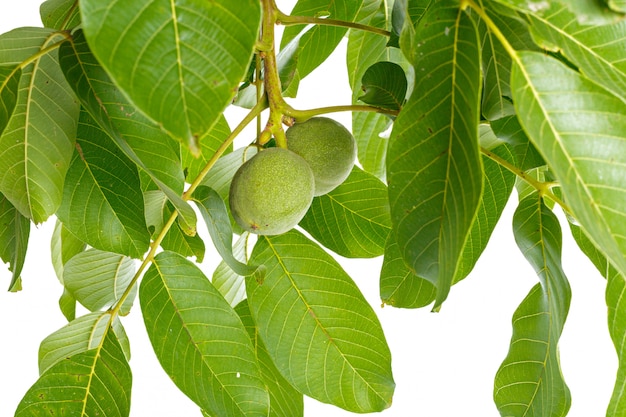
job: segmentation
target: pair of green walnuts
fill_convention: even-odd
[[[343,125],[331,119],[323,117],[314,117],[302,123],[297,123],[286,130],[288,149],[275,147],[262,150],[242,165],[235,174],[230,187],[229,200],[232,215],[239,226],[252,233],[263,235],[275,235],[285,233],[299,223],[306,213],[314,197],[328,193],[342,183],[349,175],[355,162],[357,149],[354,137]]]

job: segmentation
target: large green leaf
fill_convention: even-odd
[[[401,66],[395,63],[387,61],[382,61],[376,63],[369,67],[363,75],[361,87],[363,94],[359,96],[359,100],[371,105],[394,110],[400,110],[405,100],[408,84],[405,73]]]
[[[14,65],[2,65],[0,68],[0,136],[8,124],[8,123],[16,105],[19,84],[19,80],[21,76],[21,69]]]
[[[166,195],[181,215],[186,233],[191,234],[195,233],[195,211],[180,197],[184,187],[184,176],[180,161],[179,144],[174,141],[155,124],[142,115],[112,82],[91,52],[80,30],[74,35],[73,40],[62,45],[60,52],[60,64],[67,78],[84,106],[101,127],[129,159],[146,173]],[[153,151],[159,148],[159,152]]]
[[[63,41],[66,36],[47,29],[22,28],[0,36],[0,64],[13,65],[26,61],[41,50],[51,48],[48,52],[32,58],[32,62],[22,68],[15,105],[9,120],[0,137],[0,192],[25,216],[32,219],[36,223],[40,223],[56,212],[62,198],[63,180],[70,162],[76,133],[79,105],[71,89],[67,84],[59,67],[57,49],[50,47]],[[2,82],[12,83],[14,79],[10,76]],[[2,98],[4,104],[6,95],[3,87]],[[2,71],[4,78],[9,75]],[[3,117],[9,114],[3,111]]]
[[[590,259],[601,275],[607,279],[606,296],[606,301],[608,308],[608,324],[609,332],[616,349],[619,363],[614,390],[606,412],[606,417],[622,417],[626,408],[626,302],[626,280],[609,262],[603,253],[599,251],[579,226],[569,223],[574,238],[583,253]]]
[[[562,417],[566,415],[571,403],[570,393],[564,381],[559,362],[558,343],[568,312],[571,295],[570,287],[561,265],[561,253],[562,237],[558,220],[535,192],[521,201],[514,215],[513,227],[517,244],[521,251],[537,273],[540,283],[533,287],[528,295],[516,310],[513,317],[513,333],[508,354],[495,376],[494,399],[502,416],[549,417]]]
[[[297,54],[297,79],[303,79],[325,60],[337,46],[348,30],[344,27],[317,25],[306,32],[299,41]],[[366,0],[299,0],[290,14],[296,16],[315,16],[321,14],[333,19],[347,21],[354,21]],[[304,29],[304,25],[296,25],[286,27],[281,42],[282,49]]]
[[[594,242],[602,249],[613,264],[622,273],[626,272],[626,142],[626,103],[553,58],[539,53],[521,52],[512,72],[512,87],[515,105],[522,125],[535,145],[544,157],[562,188],[563,195],[573,214]]]
[[[72,257],[65,265],[63,276],[64,285],[77,301],[91,311],[95,311],[111,305],[119,300],[133,278],[136,269],[133,261],[125,256],[91,248]]]
[[[387,159],[387,173],[393,232],[403,257],[416,274],[432,282],[438,289],[435,309],[446,299],[456,272],[466,239],[471,229],[482,193],[482,165],[479,152],[478,135],[480,76],[479,40],[476,27],[465,11],[459,9],[455,0],[434,2],[418,23],[416,37],[425,41],[417,43],[415,69],[417,80],[413,93],[396,120],[391,137]]]
[[[18,407],[14,417],[51,416],[91,416],[128,417],[130,413],[130,401],[132,377],[130,368],[120,346],[110,328],[105,331],[104,339],[95,348],[71,356],[57,363],[43,373],[38,380],[27,392]]]
[[[182,0],[175,2],[168,0],[153,0],[140,2],[114,1],[104,3],[99,0],[81,0],[80,4],[86,37],[95,54],[115,82],[142,111],[195,152],[199,152],[198,140],[212,127],[234,96],[236,88],[248,69],[259,34],[261,9],[259,0],[218,0],[212,1]]]
[[[299,391],[318,400],[355,412],[367,412],[380,411],[390,406],[395,385],[391,373],[391,355],[378,319],[354,282],[330,255],[299,232],[293,230],[282,235],[260,237],[252,253],[251,262],[265,265],[268,271],[264,282],[260,283],[250,277],[245,280],[250,309],[260,335],[271,357],[283,376]]]
[[[21,286],[21,274],[26,255],[30,230],[30,221],[25,217],[0,193],[0,259],[5,263],[9,263],[9,269],[12,273],[12,278],[9,287],[10,291],[18,290]]]
[[[54,332],[43,339],[40,345],[38,356],[39,362],[39,372],[42,374],[51,367],[67,358],[86,351],[97,348],[102,342],[102,340],[111,325],[126,358],[130,360],[130,348],[128,338],[122,325],[118,318],[112,319],[111,312],[94,312],[80,317]]]
[[[551,8],[543,15],[539,16],[531,14],[527,15],[535,36],[545,48],[559,50],[571,61],[575,64],[586,77],[603,86],[626,101],[626,63],[622,58],[623,52],[626,48],[626,19],[614,24],[589,26],[579,22],[576,15],[569,11],[565,5],[559,4],[552,4]]]
[[[144,218],[144,208],[140,182],[136,166],[124,155],[110,138],[97,124],[87,112],[83,110],[80,117],[76,151],[65,179],[63,202],[57,214],[66,227],[81,240],[98,249],[139,258],[147,251],[150,239]]]
[[[216,417],[254,416],[267,415],[269,406],[268,394],[261,378],[254,351],[247,333],[238,315],[213,286],[196,265],[179,255],[171,252],[163,252],[156,256],[152,265],[145,274],[140,287],[140,301],[146,328],[154,350],[164,370],[181,390],[205,411]]]
[[[329,193],[315,198],[300,225],[324,246],[342,256],[352,258],[367,258],[379,256],[383,254],[386,241],[390,231],[391,225],[387,195],[387,187],[380,180],[355,166],[348,178],[340,185]]]
[[[302,417],[304,412],[303,395],[299,392],[285,380],[276,367],[259,336],[258,331],[252,317],[247,301],[243,301],[234,309],[239,315],[249,335],[256,352],[257,359],[260,367],[262,377],[268,388],[270,399],[270,408],[269,417]]]
[[[63,30],[74,28],[80,24],[80,13],[78,5],[78,0],[45,0],[40,7],[40,13],[41,19],[45,27]]]

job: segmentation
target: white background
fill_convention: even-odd
[[[387,417],[427,416],[431,417],[466,416],[496,417],[498,413],[492,401],[493,377],[506,354],[511,333],[511,315],[537,279],[532,268],[526,263],[515,245],[511,229],[511,217],[517,200],[514,195],[488,247],[471,276],[453,288],[440,313],[430,313],[428,308],[413,311],[381,308],[378,292],[378,273],[382,259],[352,261],[340,260],[358,284],[380,318],[393,354],[393,371],[397,386],[392,407],[382,414]],[[26,390],[37,380],[37,350],[41,339],[66,324],[56,302],[62,291],[50,264],[49,245],[53,219],[31,232],[31,239],[23,275],[23,291],[15,294],[4,291],[10,280],[10,272],[0,266],[0,416],[11,416]],[[617,361],[606,327],[605,282],[575,246],[566,228],[564,235],[563,265],[572,285],[572,305],[560,345],[563,371],[572,393],[573,401],[569,417],[603,416],[611,394]],[[130,337],[132,351],[133,391],[131,417],[201,416],[197,407],[178,391],[159,366],[144,329],[139,307],[137,302],[134,311],[122,320]],[[341,44],[329,62],[302,83],[298,100],[291,103],[298,109],[349,103],[350,95],[345,67],[345,44]],[[18,2],[3,0],[0,4],[0,34],[18,26],[39,26],[38,0],[22,0]],[[306,398],[305,416],[341,417],[353,414]],[[209,275],[218,261],[212,253],[202,266]],[[351,119],[347,113],[332,116],[349,127]],[[294,1],[277,1],[284,11],[290,11]],[[245,113],[234,111],[228,115],[234,124]],[[243,141],[251,141],[255,134],[248,132],[241,136]]]

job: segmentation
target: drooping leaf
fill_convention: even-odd
[[[296,230],[281,235],[260,237],[252,253],[251,262],[266,265],[268,274],[262,284],[249,276],[246,280],[248,302],[259,333],[271,357],[283,376],[299,391],[318,400],[355,412],[367,412],[380,411],[390,406],[395,385],[391,373],[389,348],[376,315],[355,284],[335,260],[322,249]]]
[[[626,408],[626,303],[624,303],[626,292],[626,282],[623,276],[612,266],[604,255],[585,234],[579,226],[570,223],[570,228],[573,236],[579,247],[599,271],[601,275],[607,279],[606,296],[606,301],[608,308],[608,326],[610,335],[616,349],[619,363],[614,390],[606,412],[606,417],[616,417],[621,416]]]
[[[191,236],[185,233],[182,229],[179,222],[175,222],[169,229],[161,242],[161,247],[166,250],[172,251],[186,257],[195,257],[197,263],[201,263],[204,259],[206,248],[203,240],[198,234]],[[173,213],[172,207],[167,203],[166,196],[159,190],[145,192],[145,195],[153,195],[152,192],[161,195],[161,198],[150,203],[158,206],[152,207],[157,211],[159,208],[158,203],[160,203],[160,211],[154,213],[160,217],[160,226],[154,231],[153,236],[156,237],[161,233],[161,228],[169,219]]]
[[[85,108],[127,157],[144,172],[149,175],[152,181],[164,192],[180,214],[185,233],[193,235],[195,231],[195,211],[180,197],[184,187],[184,178],[179,155],[179,144],[174,141],[155,124],[141,114],[112,82],[91,52],[81,31],[74,33],[73,40],[62,45],[60,52],[60,63],[65,75]],[[159,152],[153,151],[159,148]]]
[[[139,290],[141,306],[147,331],[154,350],[163,368],[181,391],[208,413],[216,417],[226,417],[267,415],[269,407],[269,398],[260,374],[251,342],[239,317],[195,264],[172,252],[162,252],[156,256],[152,265],[145,274]]]
[[[77,302],[68,290],[64,288],[62,293],[59,299],[58,303],[60,310],[68,322],[75,320],[76,316],[76,306]]]
[[[193,198],[197,205],[204,219],[213,242],[216,249],[222,258],[235,273],[242,276],[252,275],[257,279],[263,281],[266,268],[261,264],[246,264],[239,261],[233,254],[232,243],[233,232],[227,210],[224,202],[217,192],[209,187],[201,186],[196,189]]]
[[[315,198],[305,216],[300,222],[300,226],[310,233],[316,240],[329,249],[344,257],[355,258],[368,258],[382,255],[391,226],[387,196],[387,187],[379,179],[355,166],[348,178],[340,185],[329,193]]]
[[[302,417],[304,412],[303,395],[287,382],[277,369],[258,334],[258,331],[252,317],[247,301],[243,301],[236,306],[235,310],[239,315],[249,335],[256,352],[256,356],[260,367],[262,377],[268,389],[270,400],[270,408],[269,417]]]
[[[245,284],[245,277],[237,274],[223,259],[216,268],[212,277],[212,282],[215,287],[229,303],[233,307],[239,304],[246,297]],[[233,246],[232,251],[234,258],[243,263],[247,263],[246,248],[249,232],[244,232],[236,241]]]
[[[510,76],[512,61],[510,56],[496,37],[488,28],[484,21],[480,20],[478,26],[482,47],[482,61],[484,77],[484,85],[482,101],[482,115],[488,120],[495,120],[515,114],[510,87]],[[501,14],[497,12],[503,8],[496,3],[483,1],[488,6],[488,10],[494,10],[489,15],[491,19],[513,47],[517,50],[538,50],[530,34],[528,24],[522,19],[508,16],[505,12]]]
[[[537,273],[540,283],[534,286],[515,312],[513,318],[513,333],[508,354],[495,377],[494,400],[502,416],[544,416],[564,417],[569,409],[571,401],[569,390],[563,378],[559,362],[558,343],[569,308],[571,294],[570,287],[561,265],[561,248],[562,244],[561,231],[557,218],[536,193],[523,199],[516,210],[513,220],[513,228],[517,244],[521,251]]]
[[[81,111],[76,146],[76,150],[66,177],[63,201],[57,215],[71,233],[94,248],[109,252],[119,253],[135,258],[140,258],[148,249],[150,238],[144,219],[143,198],[137,168],[119,149],[85,110]]]
[[[91,311],[97,311],[118,301],[127,288],[133,277],[136,269],[133,261],[125,256],[91,248],[72,257],[65,265],[63,277],[64,285],[77,301]]]
[[[42,374],[47,370],[57,363],[63,361],[67,358],[98,347],[102,343],[102,339],[109,330],[109,325],[111,325],[111,312],[93,312],[80,317],[76,319],[49,335],[41,342],[38,355],[39,363],[39,373]],[[119,319],[115,318],[112,323],[112,329],[115,334],[127,360],[130,360],[130,348],[128,338],[124,329]]]
[[[549,49],[561,51],[567,58],[575,64],[586,77],[603,86],[626,101],[626,63],[621,57],[622,53],[626,47],[626,20],[621,20],[615,24],[590,26],[581,23],[577,20],[577,16],[568,10],[565,4],[553,4],[543,16],[528,15],[535,36],[543,46]]]
[[[371,112],[355,112],[352,117],[352,132],[357,142],[358,152],[358,159],[365,171],[370,173],[384,181],[386,177],[386,159],[390,133],[386,132],[391,124],[391,119],[387,116],[382,114]]]
[[[362,80],[362,86],[363,94],[359,96],[359,100],[374,106],[395,110],[400,110],[404,102],[408,86],[404,71],[399,65],[392,62],[384,61],[372,65],[364,74]]]
[[[420,308],[429,305],[435,300],[436,294],[436,288],[431,282],[418,276],[408,268],[397,245],[393,236],[390,236],[385,249],[385,253],[380,275],[380,296],[383,303],[398,308]]]
[[[22,68],[14,109],[0,138],[0,191],[22,214],[37,223],[43,222],[56,211],[61,202],[63,182],[72,154],[78,119],[79,105],[71,89],[67,84],[59,68],[57,48],[51,48],[48,52],[33,58],[32,62]],[[0,36],[0,64],[7,65],[19,64],[42,50],[65,40],[65,35],[41,28],[21,28]],[[2,100],[11,93],[2,92]],[[9,77],[6,81],[11,84],[15,78]]]
[[[12,273],[12,278],[9,287],[9,291],[15,291],[20,288],[21,274],[25,259],[27,250],[30,231],[30,221],[19,212],[1,193],[0,195],[0,259],[5,263],[9,263],[9,269]]]
[[[465,11],[459,9],[455,1],[434,2],[418,23],[416,36],[424,41],[417,44],[415,70],[417,80],[413,94],[396,120],[391,137],[387,159],[387,173],[393,232],[403,257],[417,275],[429,280],[437,287],[436,309],[445,300],[456,272],[466,239],[471,229],[482,193],[482,165],[479,153],[478,135],[480,77],[479,42],[476,27]]]
[[[51,253],[51,261],[57,277],[63,285],[63,272],[64,266],[71,258],[84,250],[86,246],[84,242],[79,239],[67,229],[63,223],[57,219],[53,232],[50,245]]]
[[[562,188],[563,195],[573,214],[591,238],[606,254],[609,259],[620,272],[626,272],[626,141],[623,136],[626,129],[626,103],[551,57],[531,52],[520,52],[512,73],[512,87],[515,105],[522,125],[532,141],[544,157]]]
[[[153,0],[146,2],[113,1],[105,4],[98,0],[81,0],[80,4],[86,36],[94,53],[115,82],[143,112],[191,149],[195,153],[199,152],[198,140],[215,124],[224,109],[231,101],[238,85],[248,69],[259,33],[261,8],[259,0],[219,0],[208,2],[185,0],[174,3],[168,0]]]
[[[130,413],[130,399],[132,379],[131,370],[113,331],[107,328],[102,341],[94,348],[74,355],[62,360],[46,370],[24,396],[17,409],[14,417],[49,416],[53,415],[64,416],[89,416],[128,417]]]
[[[78,5],[78,0],[45,0],[40,6],[40,14],[44,27],[62,30],[70,29],[74,28],[80,24],[80,13]]]
[[[303,79],[323,62],[337,46],[348,30],[344,27],[321,25],[316,25],[305,33],[299,41],[297,56],[297,79]],[[299,0],[290,14],[294,16],[318,16],[322,15],[329,18],[346,21],[354,21],[365,0]],[[286,26],[281,42],[281,50],[304,29],[303,25]]]
[[[545,165],[545,162],[533,144],[530,140],[521,126],[517,116],[512,116],[492,121],[490,125],[498,138],[508,144],[511,148],[515,158],[515,166],[523,171],[527,171]]]

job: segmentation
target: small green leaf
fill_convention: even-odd
[[[404,259],[416,274],[432,282],[437,288],[436,309],[445,301],[456,274],[466,239],[470,232],[481,199],[483,171],[478,142],[479,98],[481,78],[478,33],[471,18],[452,0],[434,2],[418,23],[416,37],[426,41],[417,43],[415,69],[417,80],[413,93],[394,123],[387,158],[387,173],[393,232]]]
[[[181,197],[184,187],[184,177],[180,160],[180,145],[163,132],[160,127],[142,115],[114,84],[91,52],[81,31],[74,34],[71,42],[67,42],[60,47],[60,63],[65,75],[84,107],[127,157],[152,179],[151,180],[164,192],[180,214],[185,233],[194,235],[196,219],[194,210]],[[159,152],[153,151],[159,148]]]
[[[12,278],[9,287],[9,291],[14,291],[18,290],[21,282],[20,278],[26,255],[30,230],[30,221],[25,217],[0,193],[0,259],[5,263],[9,263],[9,269],[12,273]]]
[[[270,397],[270,408],[269,417],[302,417],[304,413],[303,395],[296,390],[289,382],[284,379],[274,364],[258,334],[258,331],[252,317],[247,301],[242,301],[235,309],[242,321],[249,335],[256,352],[256,356],[259,363],[262,377],[267,386]]]
[[[428,305],[434,301],[436,296],[436,287],[429,281],[419,277],[407,267],[397,244],[391,235],[385,249],[385,254],[380,275],[380,296],[383,303],[398,308],[420,308]]]
[[[86,244],[79,239],[67,229],[61,221],[57,219],[51,239],[51,260],[57,277],[63,285],[63,272],[64,266],[72,257],[85,250]]]
[[[391,223],[387,195],[387,187],[379,179],[355,166],[348,178],[340,185],[329,193],[315,198],[304,218],[300,221],[300,226],[310,233],[316,240],[329,249],[344,257],[355,258],[369,258],[383,255],[386,240],[391,228]]]
[[[65,179],[64,198],[57,214],[69,231],[91,246],[104,251],[118,253],[139,259],[148,249],[150,238],[144,218],[143,196],[136,166],[118,149],[110,138],[95,122],[84,109],[81,113],[75,154]]]
[[[185,147],[181,147],[182,166],[186,172],[187,182],[191,183],[198,176],[209,160],[211,160],[218,149],[231,133],[230,128],[225,118],[221,116],[213,127],[199,140],[201,153],[196,157]],[[232,144],[226,152],[231,152]]]
[[[118,300],[127,288],[135,273],[135,266],[133,261],[126,256],[94,249],[89,249],[72,257],[65,265],[63,277],[64,285],[77,301],[91,311],[96,311],[112,304]]]
[[[51,48],[48,52],[35,57],[30,64],[22,68],[15,106],[6,126],[0,137],[0,192],[25,216],[37,223],[43,222],[56,211],[62,200],[63,181],[71,159],[76,132],[79,108],[78,102],[59,69],[57,48]],[[65,36],[47,29],[22,28],[0,36],[0,64],[18,64],[42,50],[65,41]],[[7,94],[2,93],[3,103]]]
[[[368,412],[381,411],[390,406],[395,385],[391,373],[391,355],[378,318],[353,281],[331,256],[299,232],[293,230],[281,235],[260,237],[252,253],[251,263],[266,265],[268,273],[262,284],[249,276],[246,280],[248,302],[259,333],[271,357],[283,376],[300,392],[318,400],[355,412]]]
[[[140,301],[146,328],[154,350],[163,368],[181,391],[212,416],[227,417],[267,415],[269,407],[269,398],[260,374],[251,342],[239,317],[195,264],[176,254],[169,252],[162,252],[156,256],[152,265],[145,274],[139,290]]]
[[[602,249],[613,264],[622,273],[626,273],[626,214],[624,203],[626,199],[626,141],[623,136],[626,129],[626,103],[602,88],[586,79],[557,60],[543,54],[531,52],[520,52],[512,73],[512,90],[520,121],[529,137],[544,157],[561,186],[563,195],[573,214],[592,240]]]
[[[228,200],[230,184],[234,175],[237,170],[245,161],[250,159],[257,153],[257,149],[254,147],[242,147],[220,158],[211,169],[201,183],[215,190],[226,202]]]
[[[227,105],[231,102],[239,82],[247,72],[259,34],[261,9],[259,0],[216,0],[208,2],[185,0],[174,3],[168,0],[152,0],[148,2],[115,1],[105,4],[98,0],[81,0],[80,4],[86,36],[94,53],[115,82],[143,112],[196,153],[200,151],[198,141],[216,122]]]
[[[544,166],[545,162],[533,144],[530,140],[521,126],[517,116],[512,116],[492,121],[490,124],[496,136],[501,140],[507,143],[511,148],[514,155],[515,166],[525,171]]]
[[[108,312],[93,312],[71,321],[66,325],[49,335],[41,342],[38,355],[39,361],[39,371],[41,375],[47,370],[57,363],[77,354],[96,348],[102,343],[102,339],[108,330],[112,315]],[[117,337],[127,360],[130,360],[130,348],[127,336],[118,318],[113,319],[113,331]]]
[[[399,65],[392,62],[383,61],[385,62],[378,62],[370,67],[364,74],[362,80],[362,89],[364,93],[358,99],[370,105],[395,110],[400,110],[405,100],[408,84],[404,70]]]
[[[18,88],[21,75],[21,69],[13,65],[2,65],[0,68],[0,136],[8,124],[17,102]]]
[[[46,370],[24,396],[17,409],[14,417],[51,416],[89,416],[128,417],[130,413],[130,401],[132,378],[131,371],[120,345],[112,331],[106,328],[103,340],[95,348],[67,357]]]
[[[212,277],[212,282],[215,287],[229,303],[233,307],[239,304],[246,297],[245,286],[245,278],[232,270],[223,259],[218,265]],[[246,248],[248,237],[250,236],[249,232],[244,232],[237,240],[233,246],[232,251],[234,258],[243,263],[247,263]]]
[[[80,24],[80,13],[78,5],[78,0],[45,0],[40,7],[40,13],[41,19],[45,27],[61,30],[71,29],[74,28]]]
[[[76,316],[76,304],[77,302],[70,292],[64,288],[61,296],[60,297],[58,302],[60,310],[68,322],[75,320]]]
[[[495,378],[494,399],[501,415],[512,416],[543,417],[547,416],[564,417],[569,409],[571,401],[570,393],[562,375],[559,361],[558,344],[569,308],[571,293],[569,284],[561,266],[561,230],[556,216],[547,208],[538,194],[534,193],[521,201],[514,215],[513,228],[518,246],[539,277],[540,283],[533,287],[528,295],[517,309],[513,317],[513,334],[509,351]]]
[[[196,189],[193,198],[197,205],[204,219],[213,242],[216,249],[222,258],[235,273],[242,276],[252,275],[257,279],[263,281],[265,274],[265,267],[261,264],[245,264],[241,262],[233,255],[232,242],[233,233],[227,209],[224,202],[217,192],[209,187],[201,186]]]

